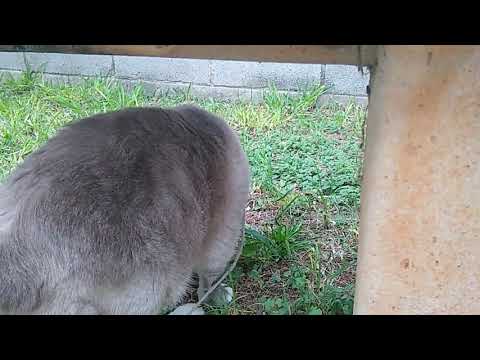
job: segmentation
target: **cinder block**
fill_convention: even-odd
[[[104,55],[63,54],[58,54],[52,53],[48,54],[44,53],[26,53],[27,62],[31,66],[33,70],[42,71],[47,73],[73,75],[94,76],[103,76],[112,75],[113,71],[113,67],[112,56]]]
[[[0,52],[0,69],[25,71],[25,65],[23,53],[15,52]]]
[[[322,65],[318,64],[296,64],[274,63],[245,62],[241,61],[212,61],[212,84],[216,86],[224,86],[254,88],[264,88],[273,83],[279,90],[297,90],[313,84],[321,84],[323,71]]]
[[[159,58],[147,57],[114,56],[115,70],[115,77],[131,79],[140,79],[150,81],[156,81],[181,82],[208,85],[210,75],[209,60]]]
[[[321,96],[320,96],[317,101],[317,106],[321,106],[329,103],[334,102],[338,103],[342,105],[346,105],[352,102],[352,101],[364,107],[368,106],[368,97],[366,96],[339,95],[336,94],[325,94]]]
[[[118,81],[124,86],[126,90],[130,91],[131,90],[136,86],[142,86],[144,90],[144,94],[148,96],[153,96],[158,88],[158,83],[150,81],[140,80],[119,79],[115,79]]]
[[[264,96],[266,89],[252,89],[252,99],[251,101],[256,104],[262,103],[264,100]],[[300,92],[296,91],[291,91],[279,90],[278,93],[284,95],[289,95],[293,97],[298,96]]]
[[[192,85],[177,83],[159,82],[157,85],[157,90],[155,93],[156,96],[160,96],[171,91],[189,91],[192,97],[205,98],[213,98],[218,100],[241,101],[251,101],[251,89],[220,87],[197,85]]]
[[[346,65],[326,65],[325,74],[325,81],[327,86],[332,87],[328,92],[341,95],[346,95],[367,96],[366,87],[369,82],[369,74],[367,69],[364,69],[364,74],[363,76],[356,66]]]
[[[0,81],[4,81],[12,78],[15,79],[17,79],[21,77],[22,73],[21,71],[11,70],[0,70]]]

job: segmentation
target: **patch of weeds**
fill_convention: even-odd
[[[305,240],[298,237],[302,228],[302,223],[290,223],[285,221],[284,215],[297,198],[293,198],[290,202],[280,208],[274,220],[274,223],[269,225],[265,233],[249,228],[246,229],[246,240],[242,256],[245,261],[251,260],[256,261],[260,260],[264,262],[272,261],[276,261],[287,258],[307,247],[309,243]]]
[[[290,315],[292,314],[291,310],[291,306],[288,298],[277,297],[271,298],[263,297],[259,299],[262,306],[263,312],[267,315]]]

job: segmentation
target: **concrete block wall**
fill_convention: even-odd
[[[255,62],[185,59],[99,55],[53,54],[35,53],[18,53],[0,52],[0,73],[8,73],[15,75],[27,69],[27,64],[31,69],[43,72],[46,78],[55,81],[77,81],[84,77],[99,76],[113,77],[128,86],[139,83],[143,84],[147,93],[152,95],[175,89],[188,89],[195,96],[233,100],[254,101],[261,101],[264,89],[273,83],[280,91],[295,92],[311,84],[325,84],[329,89],[326,95],[322,96],[321,101],[335,100],[345,102],[353,99],[363,104],[367,101],[366,87],[369,80],[368,70],[364,69],[364,76],[355,66],[320,64],[295,64]]]

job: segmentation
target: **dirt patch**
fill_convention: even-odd
[[[284,278],[280,281],[275,282],[271,280],[274,275],[280,275],[289,270],[291,263],[285,259],[281,261],[270,263],[264,266],[258,278],[254,278],[244,273],[237,282],[235,287],[236,299],[236,307],[241,309],[241,313],[259,315],[263,314],[263,306],[259,301],[261,297],[269,298],[273,298],[281,296],[286,298],[293,303],[299,296],[298,291],[290,287],[285,283]]]

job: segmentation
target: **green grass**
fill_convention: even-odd
[[[58,128],[73,120],[96,113],[132,106],[152,105],[169,106],[187,102],[193,102],[225,118],[238,132],[250,162],[252,173],[251,195],[246,214],[246,244],[240,261],[228,280],[235,291],[235,300],[227,307],[210,309],[211,314],[350,314],[352,310],[358,227],[358,214],[360,190],[359,181],[362,162],[361,142],[364,113],[362,108],[352,103],[346,106],[330,104],[318,108],[314,105],[325,89],[320,86],[311,87],[294,97],[282,94],[273,87],[265,91],[263,104],[221,102],[210,99],[194,99],[189,92],[171,92],[156,98],[146,96],[141,85],[128,90],[114,81],[106,79],[89,79],[77,84],[51,84],[43,81],[41,75],[26,71],[19,79],[3,78],[0,87],[0,179],[8,174],[18,163],[52,136]]]

